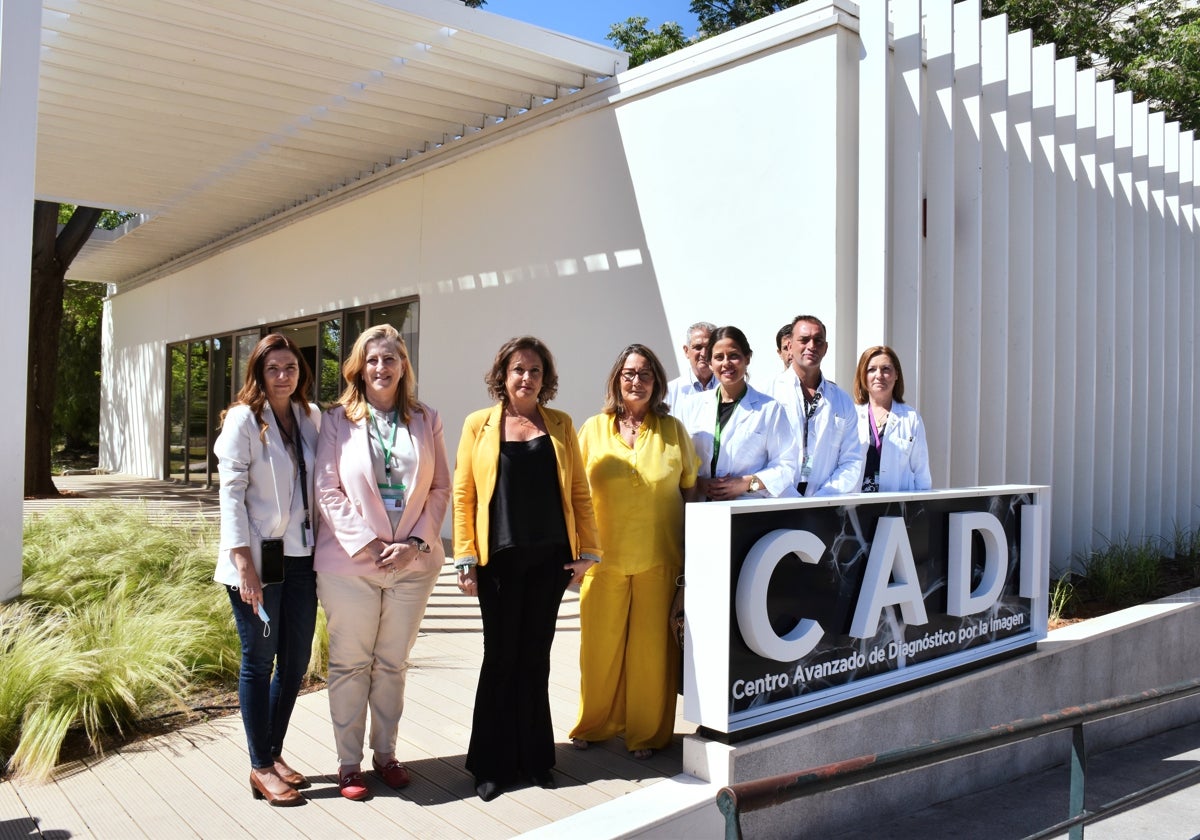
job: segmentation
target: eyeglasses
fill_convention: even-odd
[[[628,383],[632,383],[636,379],[643,383],[649,383],[653,381],[654,375],[652,371],[646,370],[640,370],[624,369],[619,372],[622,380]]]

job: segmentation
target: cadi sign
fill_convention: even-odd
[[[688,505],[685,678],[685,718],[719,734],[782,722],[835,704],[840,705],[1029,647],[1046,635],[1049,495],[1046,487],[1006,486],[910,494],[872,494],[823,499],[759,500]]]

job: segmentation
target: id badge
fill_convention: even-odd
[[[406,485],[401,483],[392,485],[380,484],[379,488],[385,508],[389,511],[401,512],[405,509],[406,499]]]
[[[313,547],[315,544],[315,538],[311,526],[305,526],[304,531],[304,547]]]
[[[811,473],[813,468],[813,457],[810,455],[806,455],[802,464],[801,471],[801,479],[806,482]]]

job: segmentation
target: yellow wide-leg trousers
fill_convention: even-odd
[[[659,567],[634,575],[608,572],[603,562],[590,569],[581,586],[581,629],[580,652],[581,690],[578,720],[569,737],[602,742],[624,731],[627,750],[660,749],[670,743],[674,727],[680,651],[669,635],[668,614],[674,596],[677,568]]]

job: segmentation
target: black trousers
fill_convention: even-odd
[[[510,785],[522,775],[542,774],[555,765],[555,745],[548,694],[551,649],[554,638],[559,606],[572,574],[562,566],[572,560],[568,546],[505,549],[490,557],[488,564],[477,568],[479,600],[483,623],[484,655],[477,690],[466,768],[478,779]]]

